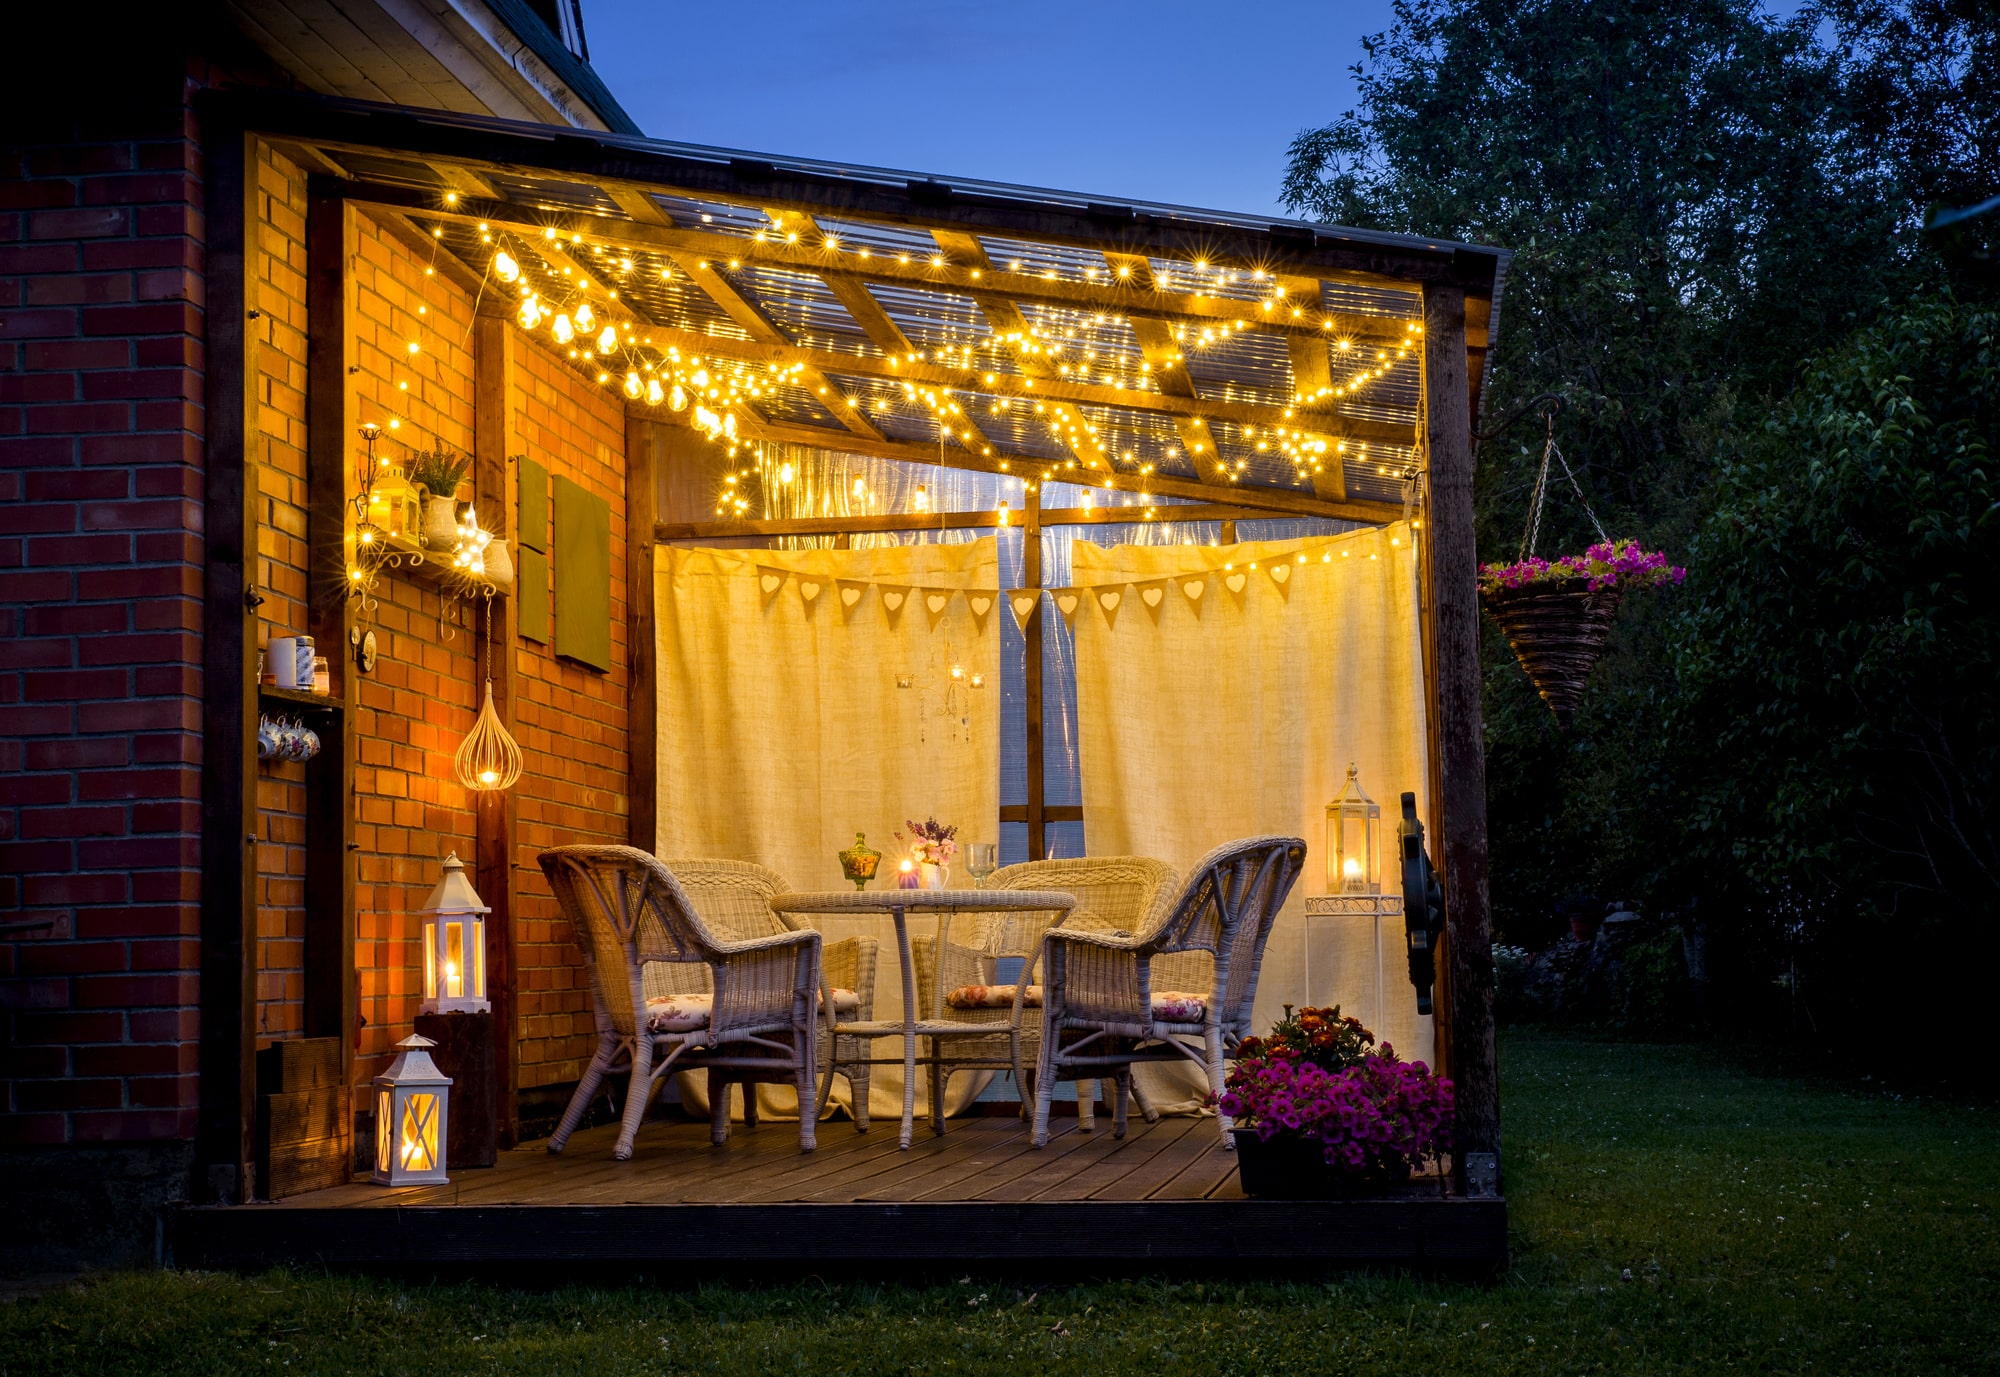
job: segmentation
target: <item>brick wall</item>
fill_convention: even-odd
[[[259,317],[252,323],[259,340],[256,392],[258,427],[255,439],[260,503],[256,581],[266,601],[260,609],[259,648],[275,637],[308,630],[306,266],[305,233],[307,190],[304,171],[269,147],[260,145],[256,170],[255,252],[248,298]],[[259,1045],[304,1032],[305,881],[306,875],[305,764],[275,760],[261,763],[258,778],[256,1030]]]
[[[197,978],[203,344],[203,197],[198,146],[184,100],[112,137],[0,150],[0,777],[0,924],[0,1146],[184,1137],[194,1131]]]
[[[605,674],[556,658],[552,648],[521,640],[516,661],[516,733],[527,763],[517,793],[515,930],[520,1039],[518,1080],[523,1089],[576,1080],[594,1049],[594,1021],[582,963],[535,857],[548,846],[589,841],[624,843],[628,838],[628,780],[625,528],[625,432],[622,400],[538,343],[524,340],[517,351],[512,431],[527,456],[606,499],[610,507],[612,563],[611,611],[612,669]]]
[[[356,965],[361,984],[362,1030],[355,1069],[357,1110],[366,1107],[365,1083],[385,1067],[396,1040],[408,1035],[421,998],[421,923],[417,913],[448,850],[470,862],[475,856],[476,819],[469,793],[455,780],[453,756],[475,718],[474,612],[460,602],[449,613],[435,578],[394,571],[384,574],[368,622],[377,632],[380,657],[374,674],[360,678],[356,785],[358,861]],[[371,218],[357,215],[349,299],[354,338],[348,414],[354,427],[371,420],[384,427],[381,453],[396,454],[441,444],[468,456],[474,444],[472,296],[430,268],[430,260]]]

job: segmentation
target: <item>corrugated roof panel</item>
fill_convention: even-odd
[[[570,182],[549,176],[529,178],[490,173],[487,178],[506,200],[519,205],[601,215],[622,216],[623,212],[601,188],[589,184]]]

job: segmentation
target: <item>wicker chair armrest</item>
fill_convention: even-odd
[[[728,957],[751,954],[777,948],[819,944],[822,936],[816,929],[802,929],[797,931],[780,932],[763,937],[738,941],[715,940],[711,949],[717,956]]]
[[[1045,943],[1060,942],[1071,945],[1092,947],[1115,951],[1138,952],[1140,945],[1129,935],[1094,930],[1063,927],[1051,927],[1045,935]]]
[[[848,937],[826,944],[822,953],[822,967],[827,985],[854,991],[859,1002],[858,1021],[872,1020],[879,942],[876,937],[861,935]]]

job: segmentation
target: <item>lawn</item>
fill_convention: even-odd
[[[1963,1373],[2000,1370],[2000,1258],[1992,1215],[2000,1206],[2000,1114],[1987,1108],[1900,1097],[1882,1089],[1774,1077],[1704,1048],[1588,1042],[1514,1031],[1501,1044],[1514,1264],[1494,1285],[1375,1275],[1246,1281],[1213,1272],[1079,1285],[1014,1275],[945,1276],[930,1286],[866,1285],[835,1277],[761,1288],[579,1285],[518,1290],[482,1284],[275,1272],[253,1277],[176,1273],[124,1274],[0,1308],[0,1377],[111,1373],[636,1374],[717,1372],[1382,1373]]]

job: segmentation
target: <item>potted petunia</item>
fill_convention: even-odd
[[[1585,683],[1603,649],[1626,592],[1682,582],[1687,570],[1672,565],[1663,553],[1645,551],[1635,539],[1601,540],[1582,553],[1549,561],[1529,554],[1511,564],[1487,564],[1480,569],[1479,588],[1484,604],[1499,623],[1517,657],[1562,727],[1568,726],[1581,699]]]
[[[1301,1199],[1365,1195],[1407,1181],[1415,1165],[1439,1162],[1452,1147],[1453,1086],[1421,1062],[1403,1062],[1355,1018],[1343,1016],[1338,1008],[1288,1009],[1268,1038],[1244,1038],[1219,1107],[1232,1118],[1242,1189],[1250,1196]]]

